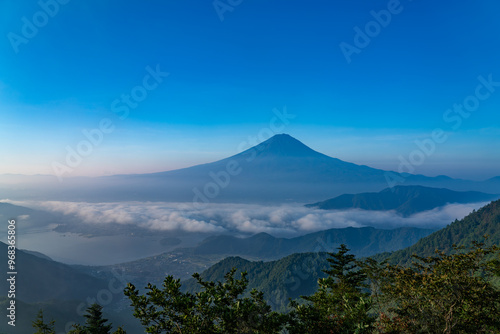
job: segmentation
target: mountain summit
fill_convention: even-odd
[[[288,134],[277,134],[265,141],[236,155],[214,162],[171,171],[147,174],[121,175],[75,180],[67,179],[62,185],[41,191],[37,188],[31,189],[25,194],[4,194],[14,199],[16,195],[22,198],[41,198],[45,200],[70,200],[67,195],[71,193],[71,200],[86,201],[161,201],[205,203],[221,202],[228,203],[282,203],[287,202],[304,203],[312,203],[344,194],[351,193],[377,192],[388,187],[386,171],[343,161],[317,152]],[[495,180],[482,182],[460,180],[444,177],[428,177],[421,175],[399,175],[406,185],[419,185],[463,191],[471,190],[489,192],[497,192]]]
[[[315,151],[298,140],[287,134],[277,134],[267,140],[248,150],[249,151],[254,151],[258,152],[257,156],[261,156],[290,157],[317,157],[328,157],[316,151]]]
[[[151,174],[116,176],[110,178],[114,183],[127,185],[118,192],[114,192],[125,199],[175,201],[250,203],[279,203],[288,202],[311,203],[343,194],[382,190],[387,187],[386,171],[347,162],[319,153],[288,134],[278,134],[247,150],[222,160],[178,170]],[[405,176],[406,184],[419,184],[444,187],[458,180],[426,177],[421,176]],[[106,195],[107,201],[112,196]],[[107,188],[104,192],[110,192]]]
[[[384,171],[350,163],[322,154],[310,148],[298,140],[286,134],[279,134],[241,153],[220,161],[209,164],[212,168],[221,169],[220,163],[226,163],[230,161],[236,162],[242,169],[241,175],[238,179],[251,182],[251,186],[278,183],[288,188],[291,184],[300,182],[303,189],[309,184],[319,185],[326,182],[339,182],[343,183],[360,181],[361,176],[365,182],[371,180],[382,180]]]

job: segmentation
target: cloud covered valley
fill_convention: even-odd
[[[124,227],[136,227],[152,231],[172,232],[176,231],[215,234],[231,233],[237,235],[246,235],[264,232],[277,236],[291,237],[332,228],[358,227],[369,226],[377,228],[394,228],[406,226],[429,228],[442,228],[456,219],[461,219],[473,210],[481,207],[488,203],[451,204],[404,218],[394,211],[369,211],[357,209],[331,211],[309,208],[299,205],[283,205],[271,206],[240,204],[211,204],[202,209],[197,209],[190,203],[140,202],[124,202],[102,203],[51,201],[15,201],[3,200],[3,202],[39,210],[47,211],[65,218],[65,223],[90,227],[102,227],[106,224],[120,225]],[[36,221],[36,217],[29,218]]]

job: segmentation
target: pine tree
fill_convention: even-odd
[[[375,318],[368,313],[372,304],[368,293],[363,292],[365,285],[366,275],[363,271],[358,269],[354,254],[346,254],[350,251],[343,243],[339,248],[337,253],[329,253],[330,270],[323,271],[330,276],[318,280],[318,291],[310,296],[301,297],[309,303],[300,306],[296,301],[292,301],[291,305],[293,309],[290,315],[289,332],[293,334],[312,333],[316,334],[347,333],[368,333],[372,331]]]
[[[34,334],[55,334],[55,321],[51,320],[48,324],[44,322],[43,310],[41,309],[40,309],[37,316],[36,320],[32,322],[32,326],[37,330]]]
[[[355,291],[360,292],[363,287],[365,287],[365,282],[368,276],[361,270],[356,270],[357,266],[354,254],[347,254],[349,251],[345,244],[341,244],[337,253],[328,253],[330,257],[326,260],[330,263],[331,270],[323,270],[323,272],[329,275],[329,279],[333,281],[332,283],[337,284],[338,288],[346,290],[346,292],[353,292]]]
[[[102,314],[102,306],[95,303],[85,310],[87,313],[83,316],[87,319],[84,327],[79,324],[73,325],[73,329],[67,334],[110,334],[112,324],[105,324],[109,319],[103,319]],[[123,329],[120,327],[116,333],[124,333]]]
[[[287,317],[271,310],[270,306],[265,302],[263,293],[256,290],[252,290],[249,297],[242,297],[248,285],[248,281],[246,272],[241,273],[241,279],[233,278],[237,270],[234,268],[224,276],[224,282],[204,281],[199,274],[192,275],[202,287],[202,291],[195,294],[182,292],[180,279],[174,279],[172,275],[165,278],[162,289],[150,284],[146,288],[148,292],[141,296],[135,286],[129,283],[124,293],[131,301],[135,309],[134,316],[138,318],[145,327],[148,333],[177,333],[181,334],[190,333],[217,334],[242,334],[246,333],[273,334],[280,333],[285,324]]]
[[[102,307],[98,304],[94,303],[94,304],[90,306],[87,310],[87,314],[83,315],[86,319],[86,328],[89,333],[96,334],[109,334],[110,331],[112,327],[111,323],[107,325],[105,324],[109,319],[102,319]]]
[[[112,334],[126,334],[126,332],[121,326],[117,328],[117,330]]]
[[[72,325],[73,329],[68,332],[68,334],[89,334],[89,332],[84,327],[79,324],[74,324]]]

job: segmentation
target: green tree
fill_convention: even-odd
[[[290,333],[364,333],[371,332],[375,318],[369,314],[371,303],[368,292],[364,292],[366,275],[363,271],[358,268],[354,255],[348,254],[349,250],[343,243],[338,249],[338,253],[329,253],[330,257],[328,261],[331,269],[323,271],[330,276],[318,280],[318,291],[312,295],[301,297],[308,302],[302,305],[295,301],[290,302],[293,309],[290,315],[290,323],[288,328]]]
[[[84,327],[79,324],[73,324],[73,329],[68,332],[68,334],[89,334],[85,327]]]
[[[455,246],[452,255],[436,251],[436,256],[425,257],[413,256],[414,260],[410,267],[403,267],[396,265],[379,266],[373,261],[367,263],[367,271],[370,277],[376,284],[377,289],[378,301],[382,307],[378,325],[379,330],[384,333],[498,333],[500,329],[500,290],[491,283],[491,279],[498,270],[498,262],[485,260],[498,252],[498,247],[494,246],[485,248],[483,243],[473,243],[473,247],[468,250]]]
[[[256,290],[252,290],[249,297],[241,298],[248,284],[246,271],[241,274],[241,279],[234,279],[236,269],[234,268],[226,274],[224,282],[211,282],[203,281],[199,274],[192,275],[202,287],[202,291],[195,294],[180,292],[181,284],[179,279],[174,279],[171,275],[165,278],[162,290],[150,284],[145,288],[149,291],[144,295],[139,295],[139,291],[130,283],[125,290],[125,295],[129,297],[135,310],[134,314],[146,328],[147,333],[202,333],[206,334],[217,333],[279,333],[286,323],[286,316],[272,311],[270,306],[264,301],[263,293]]]
[[[86,320],[85,326],[78,324],[73,325],[73,329],[67,334],[109,334],[112,328],[112,324],[105,324],[109,320],[103,318],[102,310],[102,306],[95,303],[88,308],[87,308],[85,316]],[[117,331],[113,332],[117,334],[124,333],[124,331],[120,326]]]
[[[42,309],[40,309],[38,313],[37,318],[32,322],[32,326],[36,329],[36,333],[35,331],[34,334],[55,334],[55,322],[56,321],[52,320],[48,323],[45,323]]]
[[[94,303],[94,304],[90,306],[87,310],[87,314],[83,315],[86,319],[86,329],[89,333],[96,334],[108,334],[112,328],[111,324],[106,325],[107,319],[103,319],[102,308],[99,304]]]
[[[94,333],[87,328],[78,324],[74,324],[76,325],[73,325],[73,329],[67,334],[90,334]],[[116,331],[113,332],[113,334],[126,334],[126,332],[121,326],[119,327],[118,327]]]
[[[112,334],[126,334],[126,332],[121,326],[117,328],[117,330]]]

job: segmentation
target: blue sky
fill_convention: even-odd
[[[445,131],[447,139],[415,169],[418,173],[480,179],[500,175],[500,91],[480,90],[484,94],[489,93],[460,124],[443,118],[447,110],[473,96],[480,81],[478,77],[500,81],[500,41],[499,3],[495,1],[440,3],[428,0],[368,1],[219,0],[219,14],[212,1],[68,1],[44,0],[40,2],[7,0],[0,3],[0,159],[0,173],[54,174],[53,162],[65,163],[68,147],[75,149],[86,139],[82,133],[97,128],[103,119],[111,120],[113,130],[103,135],[87,156],[64,176],[101,175],[163,171],[216,160],[235,154],[248,137],[266,133],[276,109],[296,115],[280,132],[288,133],[317,150],[344,160],[390,170],[397,170],[400,156],[406,159],[417,148],[415,140],[425,141],[437,127]],[[143,84],[148,68],[170,73],[149,91],[126,116],[113,112],[113,103]],[[376,12],[393,10],[389,22],[370,32],[369,41],[347,60],[339,45],[344,42],[355,47],[355,26],[365,33]]]

